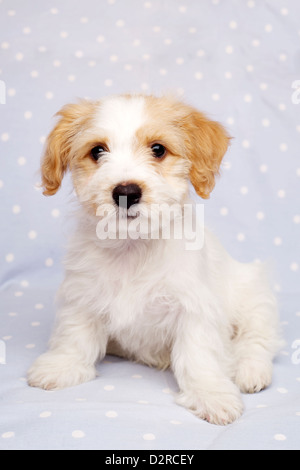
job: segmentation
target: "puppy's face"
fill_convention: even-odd
[[[83,101],[78,104],[67,105],[58,113],[60,120],[48,138],[45,154],[42,163],[42,178],[45,196],[55,194],[61,184],[64,173],[69,169],[72,174],[73,183],[79,200],[91,214],[96,214],[99,207],[106,206],[117,212],[123,212],[124,217],[135,217],[137,212],[142,213],[152,204],[184,204],[188,191],[188,182],[191,181],[197,193],[203,198],[208,198],[215,184],[215,178],[229,143],[229,138],[223,128],[217,123],[209,120],[202,114],[190,107],[171,99],[139,95],[126,95],[107,98],[98,102]]]

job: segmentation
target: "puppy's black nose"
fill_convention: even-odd
[[[112,194],[114,200],[117,205],[121,207],[129,209],[133,205],[139,203],[142,196],[142,190],[137,184],[131,183],[129,184],[121,184],[115,187]]]

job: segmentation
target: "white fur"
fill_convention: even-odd
[[[99,240],[96,235],[98,218],[81,209],[78,214],[78,228],[71,241],[65,262],[66,276],[59,293],[59,307],[56,326],[50,342],[50,349],[35,362],[28,374],[29,384],[47,389],[58,389],[76,385],[96,377],[95,365],[107,352],[119,354],[155,367],[172,367],[180,389],[178,403],[190,409],[198,416],[215,424],[228,424],[240,417],[243,407],[240,391],[253,393],[267,387],[271,382],[273,357],[278,347],[278,322],[276,301],[269,287],[265,267],[260,264],[241,264],[231,258],[213,235],[206,230],[204,248],[197,252],[185,250],[186,240]],[[175,185],[153,170],[143,154],[137,155],[132,151],[132,142],[136,129],[145,121],[143,100],[137,97],[130,107],[121,99],[104,102],[95,119],[95,124],[110,134],[111,153],[86,184],[77,189],[79,200],[86,201],[93,195],[99,205],[108,203],[111,197],[107,189],[129,178],[146,182],[157,202],[187,202],[186,195],[187,186],[184,180]]]

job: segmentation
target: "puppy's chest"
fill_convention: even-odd
[[[105,282],[102,288],[98,299],[101,305],[101,310],[105,315],[107,324],[112,332],[119,332],[126,329],[139,330],[140,334],[145,331],[153,328],[157,330],[168,328],[172,323],[180,310],[180,306],[173,291],[172,287],[161,281],[151,283],[145,279],[141,278],[139,279],[124,279],[116,281]]]

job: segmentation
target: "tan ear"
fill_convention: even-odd
[[[90,116],[94,105],[92,102],[82,101],[80,103],[67,105],[60,110],[57,114],[61,118],[47,139],[45,151],[44,155],[42,159],[41,167],[42,185],[44,189],[43,195],[53,195],[57,192],[61,185],[63,177],[69,166],[70,152],[73,140],[75,136],[81,129],[83,125]]]
[[[230,138],[223,126],[216,122],[210,120],[203,114],[189,107],[190,112],[187,115],[183,123],[183,128],[186,136],[187,156],[191,163],[190,175],[190,179],[198,195],[207,200],[215,185],[215,178],[219,173],[220,165],[230,143]]]

